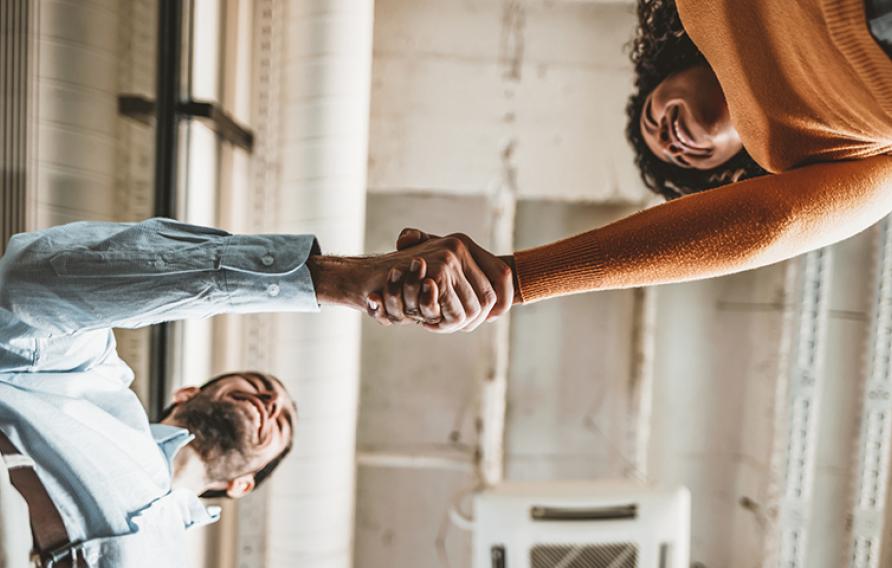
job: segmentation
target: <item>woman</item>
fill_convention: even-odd
[[[733,273],[774,263],[845,239],[871,226],[892,211],[892,65],[883,38],[872,35],[884,13],[876,0],[809,0],[795,3],[772,0],[677,0],[677,15],[671,0],[641,0],[638,11],[640,25],[632,55],[638,77],[636,94],[631,98],[629,132],[646,185],[672,201],[598,229],[554,243],[516,253],[505,261],[511,263],[518,301],[529,302],[569,293],[685,281]],[[384,291],[384,303],[372,297],[376,318],[404,321],[403,303],[417,303],[417,271],[403,281],[410,285],[401,299],[396,287]],[[471,248],[480,267],[496,263],[496,258],[478,248]],[[400,245],[407,246],[420,240],[403,235]]]
[[[635,152],[635,161],[646,187],[669,200],[688,194],[768,173],[756,164],[742,146],[739,135],[731,122],[725,98],[711,68],[685,31],[673,0],[646,0],[638,3],[638,24],[631,51],[636,88],[627,105],[628,121],[626,135]],[[697,128],[697,139],[710,137],[715,148],[701,149],[703,142],[692,142],[691,123]],[[655,113],[658,108],[668,120],[659,121]],[[691,157],[685,151],[694,146]]]

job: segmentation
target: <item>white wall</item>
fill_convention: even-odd
[[[518,480],[618,478],[629,474],[639,477],[626,443],[626,432],[634,427],[629,414],[633,327],[633,291],[624,290],[574,296],[522,307],[512,312],[506,443],[507,478]],[[624,216],[632,209],[627,206],[606,206],[530,201],[518,205],[515,248],[524,248],[580,232]]]
[[[632,83],[624,49],[635,25],[632,3],[592,2],[377,0],[369,168],[370,200],[367,241],[372,250],[386,250],[399,228],[409,224],[443,231],[461,230],[489,243],[493,210],[486,197],[506,187],[517,200],[513,243],[518,249],[591,228],[641,207],[649,198],[639,182],[624,135],[624,104]],[[505,443],[506,476],[510,479],[632,477],[688,485],[693,495],[692,561],[696,566],[746,568],[760,565],[765,552],[776,544],[779,502],[776,492],[784,480],[773,459],[781,449],[788,420],[778,390],[785,363],[780,345],[794,323],[784,319],[798,299],[788,282],[786,263],[721,279],[657,289],[653,399],[646,471],[637,471],[627,433],[636,427],[629,418],[633,297],[630,291],[590,294],[521,307],[512,312]],[[451,496],[459,496],[472,478],[462,467],[473,431],[466,405],[472,385],[491,364],[491,330],[485,328],[470,337],[425,339],[415,330],[381,330],[366,322],[363,331],[363,384],[360,413],[360,452],[441,457],[426,469],[407,469],[408,459],[360,464],[355,553],[357,567],[433,565],[454,567],[469,565],[466,534],[444,523]],[[841,566],[849,535],[845,522],[851,490],[851,457],[855,451],[864,341],[867,325],[871,234],[865,234],[835,248],[815,466],[807,566]],[[448,437],[455,428],[461,445]]]
[[[355,566],[438,566],[443,553],[460,566],[471,555],[468,534],[450,528],[445,516],[453,497],[474,482],[472,466],[476,444],[476,417],[478,386],[489,365],[487,344],[493,329],[488,326],[471,335],[437,336],[411,326],[397,329],[381,327],[368,319],[363,323],[361,400],[358,430],[358,451],[361,455],[434,456],[465,464],[465,468],[397,468],[359,463],[358,477]],[[366,242],[369,252],[392,251],[397,233],[405,226],[422,225],[433,232],[459,227],[470,234],[486,234],[489,228],[485,200],[476,196],[458,198],[429,195],[379,195],[369,199]]]
[[[493,242],[498,191],[519,199],[511,248],[531,246],[617,218],[647,198],[631,165],[631,153],[623,139],[625,101],[631,80],[622,46],[633,31],[632,11],[629,5],[533,2],[464,2],[377,0],[369,162],[369,202],[366,243],[370,251],[388,251],[402,226],[417,226],[433,232],[464,231],[486,246]],[[474,459],[481,382],[493,368],[494,327],[487,326],[470,336],[430,337],[414,329],[380,329],[370,322],[364,324],[355,566],[467,566],[470,560],[469,535],[448,523],[447,512],[475,481],[467,465]],[[515,311],[511,327],[509,384],[505,445],[506,476],[519,479],[580,478],[623,475],[627,470],[625,409],[628,403],[624,384],[630,371],[632,292],[617,292],[558,300]],[[578,205],[577,201],[618,205]]]
[[[373,76],[369,187],[374,192],[424,191],[473,194],[486,191],[507,161],[516,169],[518,196],[528,198],[637,201],[643,196],[631,166],[631,152],[622,141],[624,107],[631,80],[623,49],[633,27],[632,7],[624,4],[605,5],[507,1],[447,2],[440,0],[379,0],[376,4],[375,53]]]

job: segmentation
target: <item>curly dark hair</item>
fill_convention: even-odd
[[[635,71],[635,89],[626,106],[628,120],[626,135],[635,152],[635,162],[647,187],[668,200],[767,173],[743,149],[726,163],[710,170],[703,170],[683,168],[666,162],[655,156],[646,144],[641,133],[640,122],[647,96],[668,76],[697,65],[708,65],[707,61],[683,28],[674,0],[638,0],[637,7],[638,25],[631,47],[630,55]]]

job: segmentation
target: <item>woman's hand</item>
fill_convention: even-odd
[[[444,238],[430,235],[416,229],[403,229],[397,241],[397,250],[405,252],[419,252],[405,275],[392,270],[385,287],[380,293],[370,294],[368,313],[383,325],[417,323],[434,332],[473,331],[483,323],[495,319],[509,310],[514,299],[514,279],[510,259],[495,257],[464,234],[454,234]],[[436,247],[442,253],[434,258],[433,265],[420,255],[430,246]],[[458,274],[462,274],[472,290],[472,294]]]

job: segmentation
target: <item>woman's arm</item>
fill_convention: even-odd
[[[515,253],[515,271],[521,301],[528,302],[579,292],[680,282],[723,275],[768,265],[842,240],[867,228],[892,211],[892,156],[880,156],[863,160],[812,165],[777,175],[753,179],[683,198],[646,210],[603,227],[557,242]]]

